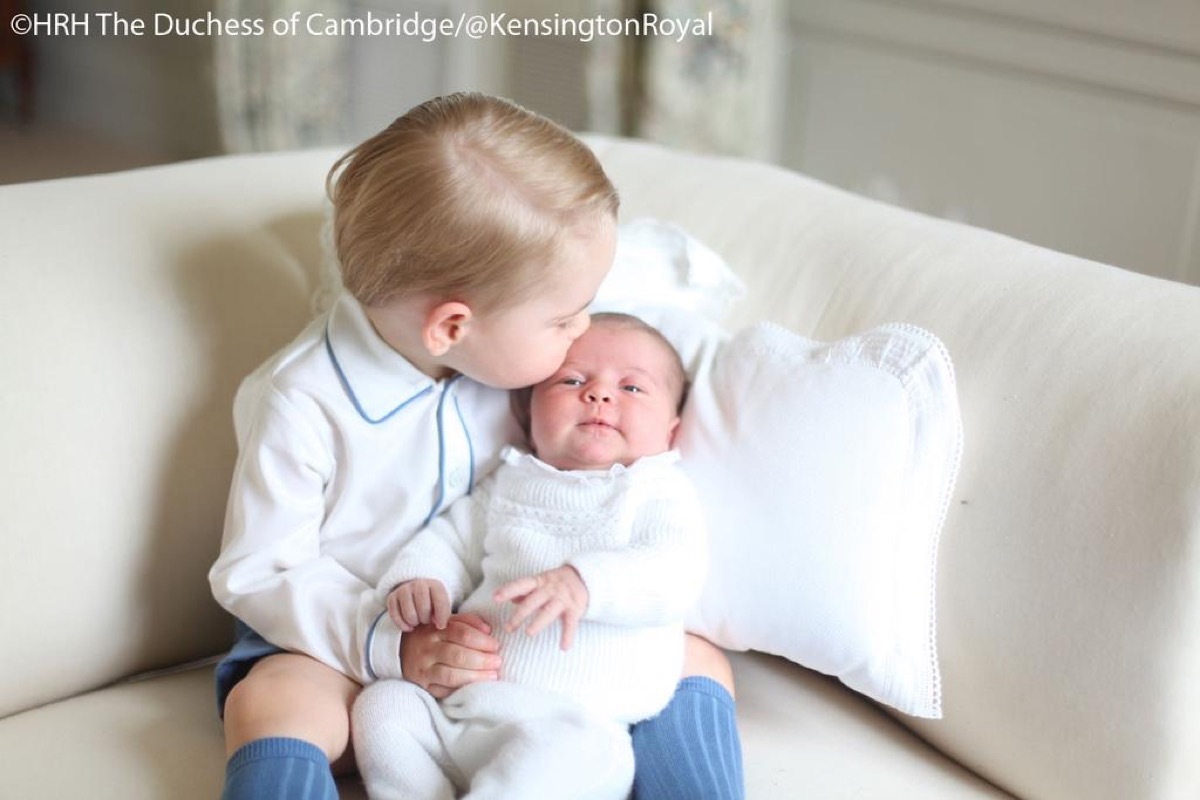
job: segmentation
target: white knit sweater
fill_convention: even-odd
[[[698,500],[673,451],[602,471],[559,471],[528,454],[508,449],[499,468],[470,495],[461,499],[406,546],[379,586],[384,593],[410,578],[441,579],[459,611],[478,613],[489,622],[501,644],[501,679],[544,688],[570,697],[596,713],[628,724],[658,713],[673,694],[683,663],[683,618],[699,595],[707,563],[706,537]],[[561,628],[557,622],[532,638],[521,629],[509,634],[503,628],[514,606],[492,602],[493,591],[508,581],[566,564],[576,567],[589,591],[589,604],[569,652],[560,650]]]

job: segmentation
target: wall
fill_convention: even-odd
[[[786,98],[780,161],[840,186],[929,213],[962,220],[1054,248],[1166,278],[1200,284],[1200,5],[1190,0],[794,0],[788,5]]]

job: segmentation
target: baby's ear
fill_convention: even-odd
[[[435,305],[427,312],[422,332],[422,342],[431,355],[439,358],[443,356],[454,346],[461,342],[465,335],[473,315],[469,306],[459,301],[446,301]]]
[[[677,438],[681,417],[677,416],[669,423],[668,436],[668,448],[673,448]]]

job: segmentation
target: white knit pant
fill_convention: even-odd
[[[625,725],[590,714],[566,698],[523,685],[503,682],[476,683],[461,689],[440,703],[419,687],[405,681],[383,680],[366,687],[354,705],[352,737],[358,764],[371,800],[454,800],[460,790],[471,800],[559,800],[626,800],[632,786],[634,767],[631,741]]]

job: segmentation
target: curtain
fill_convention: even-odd
[[[643,19],[647,16],[712,25],[704,35],[668,36],[628,36],[597,39],[591,51],[589,67],[589,100],[594,130],[640,137],[691,150],[763,158],[772,157],[773,108],[779,104],[774,80],[778,50],[777,0],[592,0],[591,12],[608,18]]]
[[[254,152],[309,147],[346,141],[348,94],[346,38],[337,36],[314,36],[305,34],[303,20],[315,12],[331,17],[347,16],[348,0],[217,0],[216,14],[224,19],[265,19],[267,27],[261,35],[214,37],[218,112],[223,143],[228,152]],[[294,33],[272,31],[272,22],[291,20],[298,12],[301,22]]]

